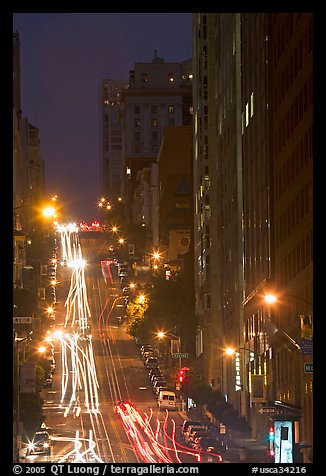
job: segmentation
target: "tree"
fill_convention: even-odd
[[[176,328],[182,337],[183,342],[192,341],[194,340],[197,324],[197,320],[195,314],[194,295],[188,291],[184,277],[181,273],[173,279],[167,281],[163,276],[159,276],[153,283],[153,287],[149,289],[149,307],[148,312],[152,326],[153,333],[159,328],[171,329]]]
[[[215,389],[210,385],[204,381],[202,377],[198,376],[192,369],[187,373],[187,378],[182,386],[182,392],[188,397],[192,398],[196,403],[202,407],[206,407],[209,412],[220,422],[230,429],[244,433],[250,433],[250,427],[247,421],[233,406],[233,405],[226,401],[220,390]]]
[[[140,296],[136,296],[133,300],[128,303],[127,309],[127,313],[128,323],[127,327],[129,334],[135,337],[138,337],[145,332],[143,331],[145,322],[147,321],[146,311],[148,310],[148,300],[147,295],[143,294]]]

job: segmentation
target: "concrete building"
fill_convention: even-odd
[[[164,59],[158,57],[156,51],[152,63],[135,63],[134,69],[130,71],[129,82],[129,87],[124,91],[122,99],[123,103],[122,121],[123,125],[123,161],[122,194],[129,214],[127,218],[130,224],[133,216],[132,207],[138,171],[156,162],[166,126],[179,126],[192,123],[192,116],[191,61],[189,60],[179,63],[166,63]]]

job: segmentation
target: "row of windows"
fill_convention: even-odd
[[[149,82],[149,74],[146,72],[142,72],[141,75],[141,82],[145,84]],[[132,69],[129,73],[130,83],[135,83],[135,71],[133,70]],[[170,72],[167,75],[167,81],[170,82],[174,82],[175,78],[174,73]],[[156,78],[155,81],[157,81]]]
[[[140,144],[134,143],[131,147],[131,151],[134,153],[138,153],[147,152],[147,148],[146,150],[142,144]],[[159,151],[159,144],[157,143],[153,143],[150,145],[150,149],[152,153],[158,153]]]
[[[312,103],[312,74],[309,78],[304,84],[299,93],[296,97],[292,105],[285,118],[281,122],[275,135],[275,149],[277,154],[281,150],[289,139],[295,129],[300,121],[307,112],[309,108]]]
[[[152,118],[150,122],[150,127],[152,128],[156,128],[159,126],[158,119],[156,118]],[[142,126],[142,122],[140,118],[135,118],[134,121],[134,128],[141,128]],[[175,126],[175,118],[173,117],[169,117],[168,120],[168,126]]]
[[[141,142],[142,136],[141,132],[140,131],[136,131],[135,133],[134,131],[134,141],[137,143]],[[151,130],[151,141],[158,141],[159,139],[159,134],[157,130],[153,130],[152,132]]]
[[[289,186],[300,173],[302,169],[306,166],[307,162],[312,159],[313,147],[312,140],[313,142],[312,126],[301,139],[300,143],[296,145],[295,149],[287,160],[284,164],[282,168],[277,175],[276,180],[275,186],[276,194],[276,199],[279,199]]]
[[[150,105],[150,110],[151,114],[158,114],[158,105]],[[167,108],[167,112],[170,114],[174,114],[175,112],[175,105],[168,105]],[[134,105],[133,108],[134,114],[140,114],[141,112],[141,106],[139,105]]]
[[[276,279],[278,287],[280,288],[285,285],[298,274],[307,266],[312,263],[313,251],[312,247],[313,245],[312,236],[312,232],[310,232],[298,244],[279,264],[276,269]]]
[[[110,149],[109,143],[105,143],[104,146],[104,151],[108,151],[110,150],[115,151],[122,150],[122,145],[120,144],[112,144]]]
[[[304,218],[307,215],[312,212],[312,183],[308,184],[302,189],[300,191],[292,201],[282,212],[276,224],[276,244],[279,245],[288,237]]]

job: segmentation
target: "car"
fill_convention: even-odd
[[[215,438],[203,436],[199,436],[194,443],[193,448],[197,451],[219,452],[220,450],[217,440]]]
[[[160,391],[169,390],[169,388],[165,386],[158,386],[160,385],[154,387],[154,392],[157,398],[159,395]]]
[[[164,391],[160,391],[158,399],[158,406],[159,410],[178,410],[178,408],[176,396],[175,392],[167,390],[162,390]]]
[[[188,444],[190,444],[193,448],[198,438],[203,437],[208,437],[206,438],[212,437],[212,433],[208,430],[205,427],[204,429],[200,429],[196,430],[189,435]]]
[[[158,379],[160,380],[156,380],[153,385],[153,391],[155,395],[156,393],[155,389],[162,386],[165,387],[167,386],[167,383],[165,379]]]
[[[53,381],[52,376],[48,376],[44,379],[43,384],[43,388],[51,388],[53,383]]]
[[[201,426],[202,424],[200,420],[192,419],[194,420],[188,419],[186,420],[184,420],[181,430],[184,435],[188,428],[188,427],[192,425]]]
[[[142,356],[143,354],[143,353],[150,350],[153,351],[153,348],[151,344],[143,344],[140,348],[140,352]]]
[[[49,434],[47,431],[39,431],[34,434],[34,437],[31,442],[28,443],[27,449],[26,456],[32,455],[43,454],[50,455],[51,453],[51,448]]]
[[[185,441],[190,444],[191,444],[191,439],[193,435],[193,433],[199,430],[206,431],[207,431],[207,427],[206,427],[202,425],[196,425],[198,426],[192,425],[194,426],[189,426],[187,430],[184,434]]]
[[[157,368],[158,366],[158,361],[157,357],[148,357],[145,362],[144,364],[146,368]]]

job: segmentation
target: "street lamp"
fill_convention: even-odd
[[[159,331],[157,332],[157,336],[159,339],[163,339],[168,336],[169,336],[178,340],[178,344],[179,362],[179,368],[180,370],[182,366],[181,349],[181,340],[180,336],[178,336],[169,332],[163,331]],[[172,352],[171,353],[172,355]]]
[[[236,391],[245,389],[249,392],[248,380],[246,370],[245,372],[241,369],[240,360],[240,351],[246,352],[249,357],[247,361],[244,359],[244,364],[245,366],[254,359],[254,352],[248,348],[244,347],[239,347],[235,349],[230,347],[225,349],[225,354],[229,356],[235,356],[237,360],[236,367],[236,372],[235,389]],[[243,386],[242,381],[245,381]]]

